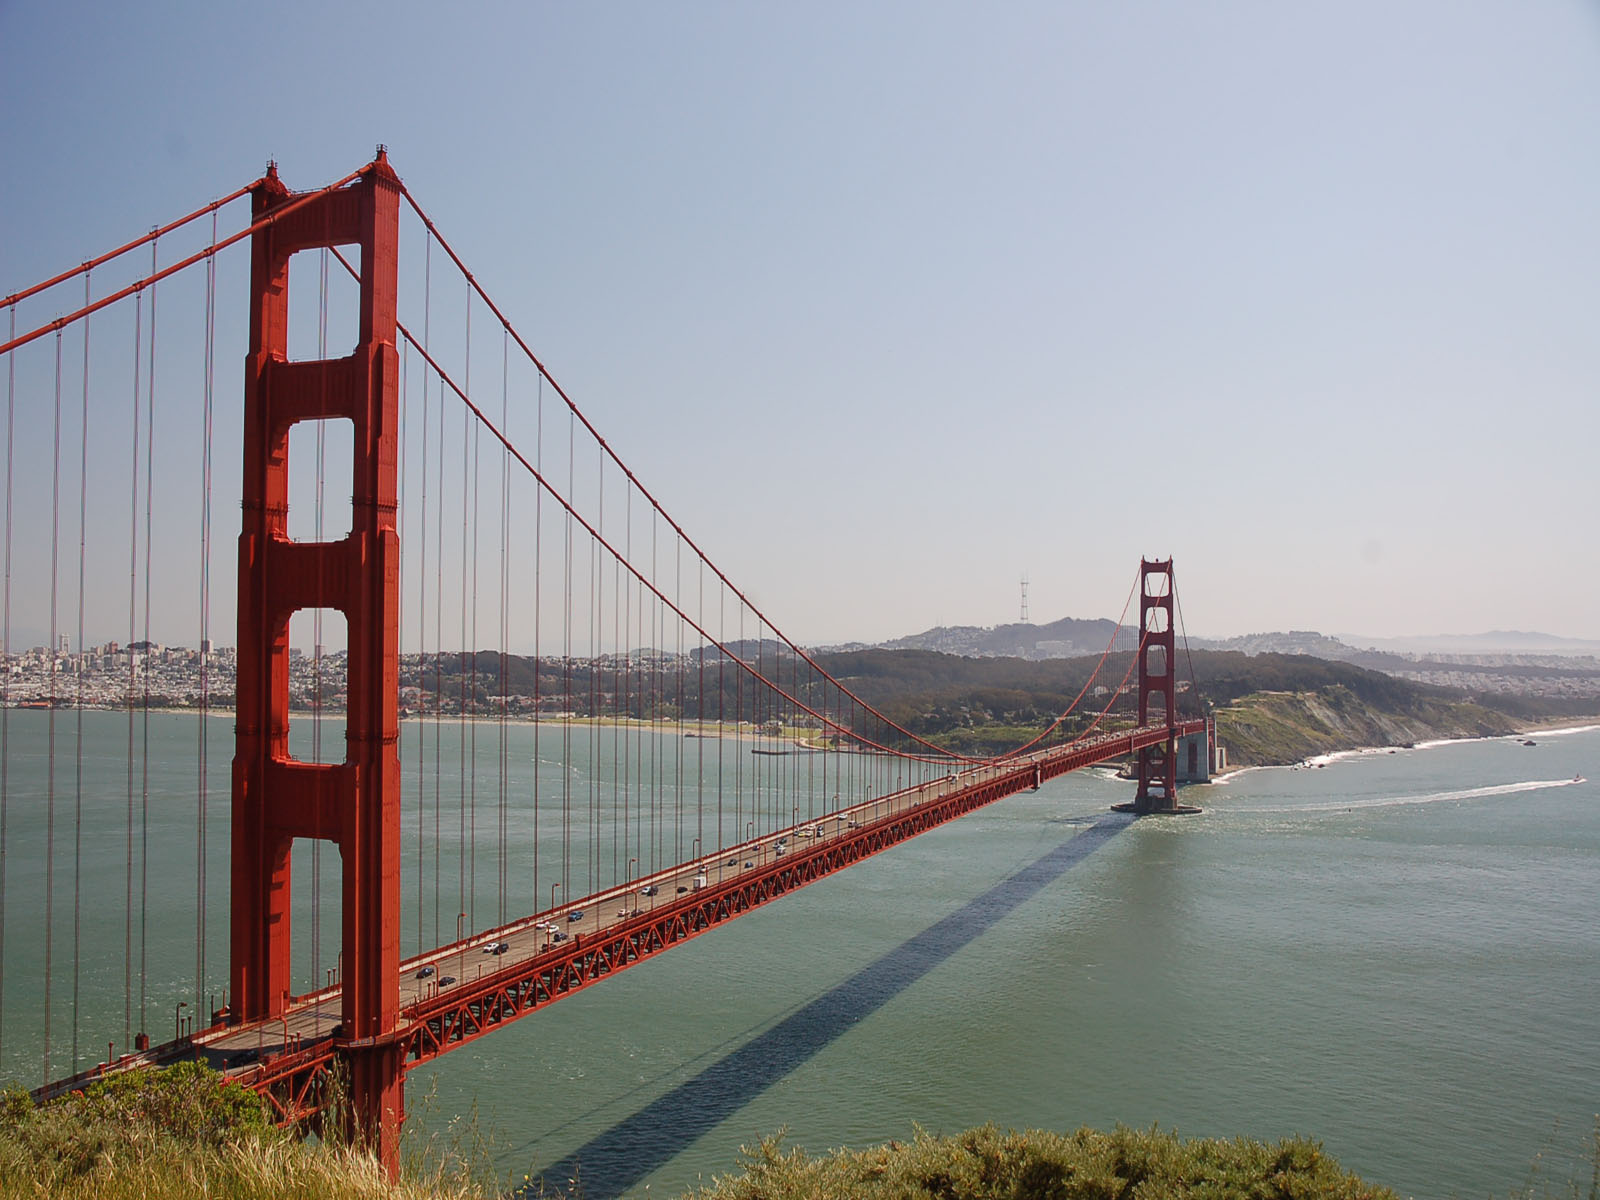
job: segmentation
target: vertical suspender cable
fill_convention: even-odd
[[[499,536],[499,640],[498,821],[497,886],[498,900],[497,923],[502,925],[507,921],[508,887],[508,716],[509,592],[510,452],[508,447],[502,446],[501,506]],[[503,331],[502,394],[502,427],[509,431],[509,331]]]
[[[200,715],[198,739],[196,889],[196,954],[194,1010],[199,1014],[206,983],[208,804],[208,760],[210,665],[210,586],[211,516],[215,382],[216,264],[214,255],[207,260],[202,438],[202,465],[199,596],[200,604]],[[217,241],[217,215],[213,212],[212,245]]]
[[[49,613],[50,637],[48,652],[50,665],[50,704],[47,720],[45,896],[43,996],[43,1081],[47,1083],[51,1080],[51,1010],[53,939],[55,780],[55,724],[56,678],[58,671],[57,599],[58,581],[61,409],[62,334],[58,328],[55,339],[55,365],[52,497],[50,601]]]
[[[662,738],[660,701],[663,651],[665,639],[661,604],[658,592],[651,604],[651,631],[649,644],[651,655],[651,794],[651,863],[652,873],[664,864],[663,816],[664,810],[664,758],[661,752]],[[654,590],[658,580],[658,514],[653,512],[651,520],[651,567],[649,577]]]
[[[676,861],[685,861],[684,842],[684,780],[683,773],[684,757],[682,752],[684,691],[684,624],[680,617],[676,622],[676,652],[674,662],[674,672],[676,679],[676,702],[674,750]],[[675,570],[674,593],[674,608],[680,613],[683,609],[682,578],[682,534],[677,534],[674,548]]]
[[[753,831],[746,824],[743,814],[743,763],[745,752],[742,736],[742,731],[745,714],[744,705],[744,679],[746,671],[735,671],[735,715],[733,756],[735,764],[734,783],[736,837],[744,838]],[[739,607],[739,632],[738,651],[741,658],[747,657],[747,649],[744,642],[746,607],[741,600]]]
[[[124,933],[124,1016],[123,1043],[125,1050],[131,1049],[132,1033],[133,907],[134,827],[135,823],[134,786],[137,668],[134,644],[137,639],[137,605],[139,454],[141,432],[140,401],[143,294],[136,295],[134,336],[130,489],[130,550],[128,657],[126,780],[126,823]]]
[[[704,634],[699,634],[696,694],[697,743],[696,750],[697,808],[697,834],[703,839],[705,835],[704,809],[705,801],[705,762],[704,745],[705,687],[705,660],[708,647]],[[698,593],[697,602],[697,623],[701,629],[705,629],[705,578],[703,561],[699,561],[697,568]],[[717,848],[719,855],[722,848],[719,824]],[[702,852],[706,852],[706,843],[702,839]]]
[[[417,542],[419,546],[418,600],[418,685],[419,705],[417,739],[418,855],[417,864],[417,923],[418,953],[422,952],[424,946],[426,881],[425,870],[427,841],[426,830],[426,767],[425,758],[427,701],[425,687],[427,680],[427,654],[426,649],[428,581],[428,492],[430,413],[429,397],[430,393],[429,369],[424,366],[422,385],[420,503]]]
[[[89,372],[90,322],[86,317],[83,322],[82,401],[80,424],[80,476],[78,608],[74,666],[76,689],[75,801],[74,807],[72,1046],[70,1073],[77,1073],[79,1052],[79,1008],[81,965],[81,905],[83,802],[83,716],[85,701],[84,659],[86,583],[87,473],[89,414]],[[86,306],[90,296],[90,273],[85,271]]]
[[[588,737],[587,836],[589,848],[586,863],[589,879],[586,892],[598,891],[601,848],[599,801],[599,765],[600,741],[598,721],[599,653],[597,642],[597,627],[599,621],[597,539],[591,534],[588,544],[589,551],[585,585],[588,602],[586,606],[589,634],[587,654],[589,688],[586,702]],[[599,498],[599,513],[597,528],[603,529],[603,475],[602,471]]]
[[[429,367],[422,367],[421,458],[420,503],[417,540],[419,547],[418,602],[418,686],[419,704],[417,738],[418,855],[417,864],[417,937],[419,954],[424,948],[425,911],[426,811],[425,756],[426,729],[423,723],[427,710],[424,688],[427,677],[426,639],[428,541],[427,536],[428,499],[429,401]],[[423,349],[427,355],[431,323],[431,256],[432,236],[430,231],[425,241],[424,324]]]
[[[153,514],[153,452],[155,428],[157,327],[156,310],[156,287],[152,282],[150,292],[149,356],[146,394],[144,586],[143,639],[146,645],[143,680],[141,807],[140,822],[140,993],[139,1018],[140,1034],[147,1030],[148,879],[150,712],[151,690],[151,606]],[[155,275],[158,241],[152,240],[152,271]]]
[[[724,744],[726,732],[725,693],[725,665],[728,655],[720,648],[726,645],[726,630],[725,613],[726,587],[718,580],[718,627],[717,640],[719,644],[717,671],[717,803],[718,838],[719,847],[724,843]],[[739,832],[736,828],[732,837],[736,843],[739,839]]]
[[[534,555],[534,685],[533,800],[533,856],[531,877],[532,891],[531,911],[538,911],[542,894],[539,888],[540,814],[541,744],[541,683],[543,659],[542,630],[542,488],[535,488]],[[542,476],[543,420],[544,379],[541,373],[536,378],[536,429],[535,458],[536,468]]]
[[[469,870],[467,813],[468,797],[467,775],[468,769],[468,746],[467,742],[468,708],[467,686],[468,674],[466,661],[468,634],[467,596],[468,592],[468,488],[471,412],[463,408],[462,474],[461,478],[460,595],[459,605],[460,629],[457,668],[459,783],[458,873],[459,913],[468,914],[467,887]]]
[[[433,741],[434,745],[434,945],[441,945],[442,829],[442,723],[443,682],[442,615],[444,476],[445,390],[441,377],[438,413],[438,461],[434,591],[435,595],[435,625]]]
[[[634,865],[643,860],[640,838],[639,802],[632,772],[632,750],[628,735],[633,726],[634,711],[633,688],[635,679],[631,652],[634,585],[631,576],[625,583],[621,604],[621,623],[622,635],[619,639],[618,652],[623,655],[622,716],[625,731],[622,753],[622,789],[624,808],[624,854],[631,847],[633,854],[628,856]],[[632,558],[631,536],[633,499],[632,480],[627,480],[625,487],[624,528],[624,555],[631,564]],[[633,817],[630,837],[628,825],[628,811],[630,798]]]
[[[463,513],[464,517],[462,595],[463,650],[470,655],[470,666],[462,674],[467,690],[463,696],[462,719],[471,736],[461,756],[467,784],[464,802],[470,807],[467,858],[470,881],[467,886],[467,901],[460,910],[468,914],[469,929],[476,930],[476,736],[477,590],[478,464],[478,426],[470,411],[465,414],[463,450]],[[464,389],[470,397],[472,291],[469,284],[466,303]],[[468,539],[466,535],[467,494],[469,469],[471,477],[471,516],[470,567],[466,562],[468,555]],[[469,573],[470,577],[471,611],[470,621],[467,612]],[[471,462],[469,468],[469,437]]]
[[[600,822],[600,782],[599,775],[600,741],[599,713],[600,655],[598,635],[602,618],[599,581],[600,565],[597,538],[591,534],[589,541],[589,565],[587,576],[589,631],[589,778],[590,873],[589,890],[597,890],[600,886],[601,833]],[[599,477],[597,528],[603,530],[604,512],[604,471],[602,462]],[[613,864],[613,880],[615,873],[615,858]]]
[[[573,530],[572,516],[569,510],[564,518],[563,670],[564,698],[562,773],[562,856],[561,889],[565,900],[572,900],[570,868],[572,843],[571,830],[572,714],[572,598]],[[575,420],[569,412],[568,497],[574,495],[575,465]]]
[[[15,366],[14,355],[7,354],[7,371],[4,592],[2,642],[3,657],[0,661],[0,730],[0,1063],[3,1063],[6,867],[9,814],[9,739],[11,628],[12,517],[14,451],[14,420]],[[13,305],[9,313],[9,340],[15,340],[16,313]]]
[[[620,561],[614,559],[612,596],[613,612],[612,646],[613,650],[612,693],[613,732],[612,781],[612,811],[614,858],[622,862],[624,884],[628,879],[627,863],[629,844],[627,834],[627,798],[622,786],[623,766],[626,756],[627,717],[625,703],[623,627],[622,622],[624,587]],[[619,832],[621,845],[619,857],[616,850]],[[628,503],[628,492],[625,485],[624,504]]]
[[[461,529],[458,543],[461,559],[459,609],[460,629],[457,660],[458,740],[458,913],[467,913],[467,841],[467,665],[465,659],[467,650],[468,488],[470,411],[463,406],[463,424],[461,494]],[[467,370],[464,389],[470,397],[470,345],[466,356]],[[470,305],[467,319],[470,324]]]
[[[395,505],[395,526],[400,544],[400,585],[398,589],[396,625],[401,628],[398,649],[403,662],[405,658],[405,548],[411,533],[410,509],[406,509],[405,475],[406,459],[410,458],[406,441],[406,418],[411,398],[411,339],[401,338],[406,347],[400,353],[400,444],[397,449],[400,460],[400,482],[398,486],[398,501]],[[395,762],[405,763],[405,722],[396,722],[395,727]],[[416,813],[416,836],[418,840],[418,867],[422,860],[422,810],[420,797]],[[416,926],[416,949],[422,953],[422,930],[421,913]],[[402,666],[400,685],[405,686],[405,670]],[[421,887],[417,897],[421,900]]]
[[[471,849],[469,855],[471,870],[468,911],[470,928],[476,929],[475,909],[477,892],[476,873],[476,844],[477,718],[478,714],[477,667],[478,564],[480,511],[479,496],[479,475],[481,451],[479,422],[471,419],[472,443],[472,467],[471,605],[470,634],[466,648],[471,657],[469,680],[472,710],[470,728],[470,763],[468,767],[471,814]],[[466,389],[470,395],[472,293],[469,286],[467,294],[466,339]]]

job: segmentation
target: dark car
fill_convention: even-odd
[[[438,982],[441,987],[450,985],[456,982],[455,976],[446,975],[441,977]]]
[[[582,910],[576,910],[568,914],[567,920],[573,923],[580,922],[583,918],[584,914]]]
[[[685,893],[689,890],[687,886],[678,886],[675,891],[679,894]]]
[[[755,865],[753,861],[747,860],[744,864],[744,868],[751,868]]]
[[[736,866],[738,862],[737,858],[732,858],[727,861],[726,866]]]
[[[432,966],[423,966],[415,972],[414,979],[421,980],[432,977],[435,973],[435,968]]]

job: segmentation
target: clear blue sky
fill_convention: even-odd
[[[1211,636],[1290,627],[1384,635],[1518,628],[1600,638],[1600,7],[1580,0],[1343,0],[1326,2],[635,4],[28,4],[0,1],[0,294],[15,290],[250,180],[274,157],[291,187],[311,187],[353,170],[383,141],[397,169],[554,372],[629,463],[730,575],[800,640],[882,639],[935,624],[1014,621],[1024,572],[1034,620],[1116,614],[1140,555],[1176,555],[1188,629]],[[230,570],[236,507],[221,503],[224,574]]]

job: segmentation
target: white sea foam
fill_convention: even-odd
[[[1600,730],[1600,723],[1579,726],[1533,730],[1517,736],[1534,739],[1560,737]]]

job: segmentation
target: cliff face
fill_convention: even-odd
[[[1347,688],[1336,686],[1306,692],[1257,692],[1240,698],[1216,713],[1220,740],[1228,749],[1230,762],[1242,765],[1287,765],[1317,754],[1375,746],[1397,746],[1431,739],[1501,735],[1516,732],[1516,723],[1507,716],[1470,703],[1423,698],[1403,707],[1380,706],[1356,698]]]

